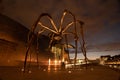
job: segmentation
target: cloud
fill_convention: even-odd
[[[114,41],[114,40],[119,38],[118,34],[120,33],[120,29],[119,27],[115,27],[116,26],[120,26],[120,8],[119,4],[120,4],[119,0],[69,0],[71,1],[63,0],[59,0],[61,1],[55,0],[5,0],[0,3],[2,3],[2,7],[4,7],[4,12],[2,12],[2,13],[7,15],[13,19],[14,19],[24,25],[28,27],[28,28],[32,26],[32,25],[36,20],[41,13],[45,12],[50,13],[53,17],[56,23],[59,24],[59,20],[62,15],[63,10],[66,9],[70,10],[72,12],[76,15],[77,19],[79,19],[85,22],[85,30],[86,38],[89,44],[90,43],[94,43],[98,41],[101,41],[102,43],[102,38],[108,37],[108,39],[104,40],[105,42],[110,39]],[[109,29],[114,29],[114,26],[115,28],[116,30],[111,30]],[[117,33],[115,33],[115,32],[117,29]],[[109,33],[112,31],[114,33]],[[116,37],[116,38],[114,37],[115,35]]]

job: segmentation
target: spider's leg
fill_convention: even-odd
[[[67,10],[64,10],[63,14],[61,18],[60,26],[58,31],[61,32],[62,31],[62,27],[64,19],[66,15],[66,14],[70,14],[73,18],[74,22],[76,20],[74,14]]]
[[[56,33],[58,32],[58,30],[51,16],[47,13],[43,13],[43,15],[42,13],[39,21],[38,24],[42,26],[41,27],[45,28],[50,31]],[[47,17],[50,21],[52,25],[53,29],[50,28],[46,26],[40,21],[42,17],[43,18],[44,17]],[[55,30],[54,31],[54,29],[55,29]]]
[[[52,43],[54,39],[54,35],[56,34],[52,34],[49,44],[49,48],[48,46],[49,50],[52,46]]]
[[[24,72],[25,72],[27,61],[28,54],[31,46],[34,39],[34,35],[32,35],[28,42],[27,49],[25,55],[24,68]]]
[[[81,34],[83,45],[82,43],[83,53],[85,57],[86,66],[87,65],[87,59],[86,50],[84,37],[83,26],[82,24],[80,28],[81,28]],[[86,67],[86,68],[87,68],[88,67]]]
[[[71,64],[70,60],[70,56],[68,48],[68,38],[66,33],[65,37],[65,41],[67,46],[68,55],[68,59]]]
[[[37,45],[36,50],[37,50],[36,54],[37,58],[37,65],[39,68],[39,60],[38,55],[39,57],[38,53],[39,55],[39,35],[45,31],[44,27],[43,29],[40,30],[42,31],[37,32]]]

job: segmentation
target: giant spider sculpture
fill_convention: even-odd
[[[64,36],[66,40],[65,41],[66,44],[68,44],[67,39],[67,35],[72,35],[74,36],[75,46],[75,52],[74,63],[76,63],[77,54],[78,50],[78,41],[80,41],[81,50],[85,58],[86,64],[87,62],[86,52],[85,43],[83,29],[83,24],[85,23],[79,20],[76,20],[76,18],[74,14],[67,10],[64,10],[64,11],[61,18],[60,25],[59,27],[56,26],[51,16],[47,13],[42,13],[38,18],[34,25],[32,27],[28,35],[28,43],[26,52],[25,56],[24,67],[24,71],[25,71],[27,60],[29,51],[33,41],[34,41],[34,39],[36,32],[35,30],[38,25],[41,25],[39,26],[41,29],[37,31],[37,36],[41,35],[43,32],[49,31],[51,33],[50,36],[49,49],[53,44],[55,42],[60,43]],[[67,14],[68,14],[73,17],[73,21],[67,24],[67,26],[63,27],[64,18],[66,15]],[[47,17],[52,25],[52,28],[49,27],[44,25],[41,21],[41,17],[42,19],[43,17]],[[77,25],[79,22],[79,29],[80,33],[77,32]],[[68,31],[67,30],[71,27],[73,27],[74,30]],[[38,45],[37,43],[37,48],[37,49],[39,48]],[[38,44],[38,39],[37,37],[37,42]],[[38,62],[38,57],[37,60]]]

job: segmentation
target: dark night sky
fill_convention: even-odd
[[[106,44],[116,43],[120,43],[120,5],[120,0],[0,0],[0,11],[1,13],[6,15],[24,25],[30,28],[35,21],[41,13],[46,12],[51,14],[54,20],[55,19],[60,19],[61,16],[64,9],[68,9],[69,10],[76,15],[77,19],[79,19],[85,22],[85,35],[87,45]]]

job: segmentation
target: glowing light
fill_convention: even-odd
[[[43,71],[46,71],[46,69],[43,69]]]
[[[63,57],[62,62],[64,62],[64,58]]]
[[[61,64],[61,60],[59,60],[59,66]]]
[[[109,67],[112,67],[112,65],[109,65]]]
[[[54,61],[55,65],[57,65],[57,60]]]
[[[49,57],[48,64],[51,65],[51,59]]]
[[[57,66],[55,64],[54,70],[56,71],[57,70]]]
[[[22,68],[21,70],[23,73],[24,69],[24,68]]]
[[[57,62],[59,61],[55,60],[54,62],[55,66],[54,64],[54,69],[56,72],[57,68]]]
[[[50,72],[51,68],[49,64],[48,68],[48,72]]]
[[[82,63],[82,60],[77,61],[80,63]]]
[[[68,71],[68,73],[71,73],[71,71]]]
[[[65,61],[65,64],[68,64],[68,61]]]
[[[29,69],[28,73],[32,73],[31,69],[30,71]]]
[[[117,68],[116,64],[115,66],[114,64],[114,68]]]
[[[66,64],[65,66],[66,70],[68,68],[72,68],[74,64]]]

